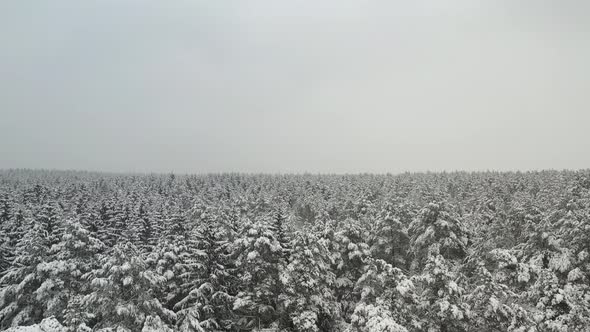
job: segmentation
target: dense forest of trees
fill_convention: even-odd
[[[441,173],[382,175],[129,175],[52,171],[0,170],[0,329],[35,324],[52,316],[69,331],[188,331],[243,330],[272,327],[278,330],[307,332],[324,331],[400,332],[409,331],[588,331],[590,324],[590,171],[553,171],[518,173]]]

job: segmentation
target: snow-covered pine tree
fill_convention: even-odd
[[[13,213],[12,205],[14,204],[11,202],[10,195],[5,192],[0,194],[0,227],[5,223],[9,221],[12,217]]]
[[[139,229],[140,231],[139,219],[137,216],[137,211],[135,207],[135,203],[132,200],[124,202],[124,211],[122,215],[118,229],[122,229],[120,241],[123,242],[127,242],[131,243],[135,245],[139,245]],[[126,225],[121,224],[125,221]]]
[[[166,308],[172,310],[177,303],[187,295],[188,291],[186,285],[188,277],[187,272],[189,271],[188,264],[194,252],[190,250],[187,242],[181,241],[176,241],[164,240],[157,244],[152,253],[149,254],[147,262],[151,269],[155,271],[157,274],[165,277],[166,281],[156,295]]]
[[[355,288],[361,295],[360,301],[356,305],[351,318],[352,326],[359,331],[368,332],[377,330],[396,331],[403,331],[421,328],[420,322],[415,315],[415,311],[418,300],[413,282],[401,270],[382,260],[370,258],[366,262],[366,270],[356,283]]]
[[[275,236],[281,247],[283,252],[282,257],[285,263],[289,258],[290,247],[290,241],[286,224],[287,220],[287,216],[286,209],[283,204],[279,204],[275,209],[273,222],[270,228],[274,232]]]
[[[270,228],[268,220],[259,220],[248,227],[242,237],[235,241],[236,252],[238,253],[236,263],[240,272],[241,291],[237,295],[233,307],[234,311],[239,315],[253,317],[248,324],[252,325],[259,320],[262,326],[267,326],[278,319],[279,300],[276,293],[277,284],[281,281],[277,280],[279,266],[278,262],[283,252],[281,247]]]
[[[115,244],[120,243],[126,242],[130,242],[133,238],[129,238],[129,231],[132,215],[132,210],[127,201],[123,199],[123,201],[117,203],[114,209],[114,217],[112,221],[114,233]]]
[[[173,206],[168,209],[169,213],[168,217],[164,220],[162,233],[163,239],[156,247],[151,259],[155,261],[155,268],[158,273],[165,276],[167,280],[164,290],[164,295],[161,299],[168,309],[173,309],[181,300],[187,296],[190,290],[189,284],[191,276],[195,276],[195,266],[200,266],[199,259],[201,255],[197,246],[198,240],[195,239],[191,229],[192,225],[188,224],[186,216],[178,206]]]
[[[97,239],[76,220],[68,220],[63,223],[63,234],[60,242],[53,247],[51,254],[47,261],[38,265],[37,270],[44,282],[36,292],[37,300],[46,303],[45,317],[53,316],[68,326],[75,327],[85,322],[86,314],[80,304],[82,296],[90,291],[85,276],[98,267],[98,253],[103,251],[104,244]]]
[[[354,331],[365,332],[380,332],[384,331],[391,332],[406,332],[410,331],[396,321],[400,318],[394,316],[391,311],[386,309],[387,305],[380,299],[374,304],[365,304],[363,303],[357,306],[352,317],[352,324]]]
[[[0,227],[0,277],[10,268],[18,252],[18,244],[28,230],[28,226],[24,223],[25,217],[25,213],[21,207],[17,207],[13,200],[12,200],[9,208],[10,212],[8,215],[9,219],[4,221]]]
[[[152,208],[148,214],[148,218],[150,222],[153,233],[153,238],[149,242],[152,246],[156,246],[161,239],[164,235],[164,230],[166,222],[168,218],[168,212],[166,209],[165,205],[158,201],[156,204],[152,204]]]
[[[3,232],[0,236],[0,277],[4,274],[7,269],[11,266],[13,259],[13,251],[9,243],[10,241],[8,236]]]
[[[155,215],[147,210],[147,203],[140,201],[134,220],[132,222],[132,228],[129,230],[134,234],[134,243],[142,252],[147,253],[151,252],[155,246],[158,240],[158,226],[154,224],[156,223]]]
[[[458,331],[467,331],[470,312],[469,305],[463,301],[464,290],[462,286],[462,275],[456,271],[456,267],[439,254],[435,256],[431,255],[428,258],[421,274],[413,277],[414,281],[420,289],[419,295],[418,314],[421,319],[421,329],[429,331],[439,331],[443,332]]]
[[[145,322],[141,331],[142,332],[174,332],[174,330],[167,325],[158,315],[151,315],[146,317]]]
[[[140,331],[146,324],[150,324],[149,316],[157,316],[168,325],[173,326],[176,321],[176,314],[168,309],[155,297],[159,290],[166,281],[165,277],[151,271],[140,250],[129,243],[116,245],[109,255],[102,257],[99,269],[93,271],[90,284],[91,292],[83,298],[83,302],[87,311],[95,317],[95,329],[110,328],[120,331]]]
[[[171,242],[180,242],[185,243],[188,239],[190,228],[191,228],[189,224],[186,216],[181,210],[179,206],[173,206],[168,217],[164,222],[163,234],[164,238]]]
[[[371,235],[371,256],[377,258],[381,259],[394,266],[400,268],[407,268],[407,254],[409,242],[409,238],[407,232],[407,225],[404,225],[400,219],[396,215],[396,207],[388,203],[379,214],[378,219],[374,222],[373,231]]]
[[[420,290],[418,310],[426,330],[445,331],[461,331],[465,330],[469,312],[469,306],[462,301],[464,290],[461,284],[464,279],[459,270],[461,261],[468,255],[468,240],[467,231],[460,218],[444,205],[434,203],[430,203],[422,210],[418,216],[410,225],[409,231],[410,239],[410,249],[413,255],[412,272],[418,275],[412,276]]]
[[[93,207],[89,207],[86,213],[79,217],[79,222],[84,228],[90,232],[91,236],[97,239],[104,239],[106,232],[105,230],[106,226],[102,222],[99,211],[99,207],[95,206],[91,206]],[[102,249],[107,250],[106,246]]]
[[[271,277],[275,280],[275,284],[273,288],[275,298],[279,299],[284,292],[284,285],[280,281],[280,276],[288,264],[291,250],[290,238],[290,234],[288,234],[287,225],[286,226],[287,218],[286,209],[283,204],[279,204],[273,212],[274,217],[270,226],[270,230],[275,234],[275,237],[280,247],[280,252],[277,253],[277,257],[275,261],[277,267],[273,272],[277,274]],[[283,324],[282,320],[286,315],[284,306],[277,300],[277,315],[279,317],[279,323]]]
[[[0,277],[9,268],[12,262],[14,253],[14,244],[11,240],[11,235],[13,226],[11,222],[12,220],[12,208],[8,193],[1,193],[0,196]]]
[[[335,260],[332,267],[336,277],[334,284],[334,288],[336,300],[340,307],[339,311],[345,321],[349,322],[355,307],[360,298],[360,293],[355,288],[355,284],[364,272],[366,259],[370,257],[370,251],[369,246],[366,242],[367,236],[366,231],[357,220],[348,219],[338,227],[341,227],[334,235],[334,239],[332,243],[336,252]]]
[[[409,227],[408,233],[410,237],[410,252],[413,257],[413,262],[412,267],[413,271],[420,271],[430,258],[440,255],[447,260],[459,261],[466,257],[468,245],[468,232],[459,217],[449,208],[444,204],[431,203],[426,206],[412,222]]]
[[[187,282],[184,286],[187,295],[175,305],[179,318],[179,325],[185,332],[193,331],[219,329],[226,329],[231,327],[231,314],[230,310],[232,298],[229,293],[229,275],[226,269],[226,260],[224,253],[222,234],[211,211],[206,212],[202,211],[198,214],[198,224],[191,234],[189,244],[191,253],[186,265]]]
[[[535,304],[536,310],[532,314],[538,329],[557,332],[575,330],[582,330],[590,324],[590,287],[588,283],[590,273],[588,253],[590,248],[588,232],[590,228],[589,209],[590,196],[587,189],[577,186],[575,193],[567,203],[564,211],[560,210],[552,213],[546,213],[536,220],[527,222],[527,237],[528,241],[519,246],[521,258],[528,266],[531,276],[527,281],[527,288],[523,295],[531,302]]]
[[[283,328],[287,328],[291,325],[298,331],[307,332],[315,332],[334,323],[338,316],[338,309],[332,289],[335,277],[330,267],[331,261],[325,239],[321,239],[312,233],[301,232],[294,233],[290,261],[286,268],[281,273],[281,281],[285,290],[281,297],[286,315],[281,323]],[[287,324],[286,318],[290,319],[291,324]]]
[[[0,324],[0,328],[37,323],[41,321],[50,305],[42,295],[46,288],[46,276],[40,269],[46,262],[50,261],[56,250],[55,246],[60,242],[62,230],[62,223],[59,212],[54,203],[46,203],[38,209],[34,220],[30,221],[27,232],[18,244],[17,253],[13,263],[0,280]]]
[[[97,222],[98,226],[97,238],[103,242],[107,247],[112,247],[116,243],[116,239],[114,225],[117,216],[114,210],[114,203],[111,199],[107,199],[102,201],[98,208],[97,215],[98,213],[98,218]]]
[[[49,198],[49,188],[38,183],[33,186],[26,189],[23,194],[23,204],[31,206],[40,206],[47,202]]]
[[[505,262],[495,261],[496,255],[487,255],[485,258],[478,255],[474,255],[468,258],[468,262],[462,268],[469,277],[465,293],[464,300],[470,307],[469,323],[472,328],[482,330],[505,331],[524,331],[533,326],[526,311],[519,303],[521,300],[516,292],[510,287],[504,283],[505,279],[499,278],[497,274],[504,266]],[[497,269],[499,262],[501,267]]]

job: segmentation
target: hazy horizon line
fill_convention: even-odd
[[[66,172],[96,174],[121,175],[136,175],[140,176],[159,175],[191,176],[194,175],[200,176],[219,175],[243,175],[247,176],[266,175],[274,176],[291,175],[296,176],[309,175],[320,176],[324,175],[331,176],[346,176],[365,175],[394,176],[408,174],[450,174],[465,173],[469,174],[502,173],[533,173],[556,172],[579,172],[590,171],[590,168],[582,168],[576,169],[565,168],[559,169],[555,168],[533,169],[527,169],[497,170],[493,169],[479,170],[469,170],[465,169],[451,170],[429,170],[413,171],[409,170],[396,172],[313,172],[309,171],[299,172],[259,172],[237,171],[199,172],[178,172],[172,171],[168,172],[160,171],[114,171],[100,170],[78,169],[54,168],[0,168],[0,173],[11,172]]]

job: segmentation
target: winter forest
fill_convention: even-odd
[[[133,175],[64,171],[0,170],[0,330],[26,331],[25,326],[50,322],[56,331],[302,331],[399,332],[412,331],[588,331],[590,327],[590,171],[407,173],[396,175],[254,175],[232,174],[188,175]]]

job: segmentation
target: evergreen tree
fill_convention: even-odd
[[[188,239],[190,228],[186,216],[182,213],[178,207],[175,207],[170,215],[166,220],[164,224],[164,228],[163,233],[164,237],[169,241],[174,242],[180,242],[185,243]]]
[[[155,212],[150,213],[147,209],[146,203],[140,202],[135,218],[132,222],[132,226],[130,230],[133,243],[144,253],[148,253],[152,251],[158,241],[159,226],[156,223],[161,221],[157,219],[160,215]]]
[[[283,252],[282,257],[285,263],[289,258],[290,247],[290,241],[287,232],[285,223],[287,219],[285,215],[285,208],[279,205],[276,209],[274,218],[273,223],[270,228],[274,232],[275,236],[281,247]]]
[[[469,317],[469,305],[463,302],[464,290],[462,286],[463,277],[459,269],[460,263],[468,253],[468,242],[467,231],[459,218],[444,205],[430,203],[421,211],[419,215],[411,224],[409,229],[411,250],[414,259],[413,266],[413,271],[418,273],[414,278],[421,289],[418,309],[423,320],[423,326],[426,330],[445,331],[462,331],[466,329],[466,322]]]
[[[92,273],[92,281],[90,282],[91,292],[83,298],[86,310],[96,317],[96,324],[93,328],[110,328],[125,331],[140,331],[145,325],[153,324],[152,316],[156,316],[169,325],[175,325],[176,315],[171,311],[165,308],[155,296],[166,281],[166,278],[150,270],[148,264],[139,250],[130,243],[115,246],[110,254],[101,258],[101,267]]]
[[[371,255],[376,258],[382,259],[388,263],[400,268],[407,268],[407,255],[409,239],[406,228],[400,219],[395,216],[394,207],[388,206],[380,213],[379,219],[375,223],[375,230],[372,236]]]
[[[278,261],[283,251],[274,234],[265,222],[259,221],[250,225],[245,234],[235,241],[236,250],[239,254],[237,260],[238,268],[241,274],[241,290],[236,297],[233,308],[239,315],[255,317],[248,323],[252,326],[258,319],[263,327],[275,322],[278,317],[279,300],[276,295],[276,288],[280,281],[275,278],[279,275]]]
[[[425,265],[430,258],[440,255],[446,260],[450,260],[459,261],[466,257],[467,253],[468,241],[467,230],[459,218],[448,208],[444,205],[434,203],[430,203],[422,210],[417,218],[410,224],[408,232],[410,236],[410,249],[413,256],[413,270],[419,269]]]
[[[336,254],[333,266],[333,270],[336,276],[334,285],[336,301],[339,305],[342,317],[345,321],[350,322],[350,318],[356,305],[360,298],[360,293],[355,289],[355,285],[364,272],[365,266],[365,262],[370,256],[369,246],[365,241],[368,237],[365,230],[361,227],[360,223],[354,220],[348,219],[345,223],[341,225],[341,229],[335,233],[332,243]]]
[[[151,269],[155,270],[156,273],[164,277],[166,281],[161,289],[161,293],[157,294],[157,296],[167,309],[172,310],[177,303],[187,295],[188,291],[186,288],[188,268],[188,263],[193,253],[186,242],[174,242],[166,240],[159,243],[154,250],[148,257],[147,262]]]
[[[41,321],[52,304],[50,300],[44,296],[51,284],[43,271],[43,267],[51,258],[57,250],[55,246],[59,243],[61,236],[61,221],[54,205],[47,203],[40,208],[27,233],[18,244],[17,253],[13,263],[2,278],[0,278],[0,283],[3,287],[0,291],[0,328],[37,323]]]
[[[380,259],[369,259],[366,263],[366,270],[356,283],[355,287],[361,295],[360,299],[355,308],[351,319],[353,327],[360,331],[404,331],[416,329],[420,329],[422,325],[415,313],[418,302],[414,284],[401,270]]]
[[[285,291],[281,296],[286,315],[281,323],[282,327],[287,327],[291,325],[298,331],[318,331],[327,324],[333,324],[338,315],[338,310],[332,289],[335,277],[330,268],[330,256],[325,241],[310,233],[298,232],[294,235],[290,261],[286,268],[281,274],[281,280]],[[291,324],[287,324],[285,318],[290,318]]]
[[[97,254],[103,250],[104,244],[99,240],[95,238],[77,221],[68,220],[64,224],[63,234],[60,242],[52,248],[51,256],[45,262],[38,265],[37,270],[42,276],[44,281],[36,293],[37,299],[47,304],[45,315],[54,317],[69,326],[77,326],[85,322],[86,314],[80,304],[82,296],[88,292],[89,286],[84,277],[98,267]]]
[[[470,276],[468,284],[469,286],[465,295],[464,300],[470,307],[470,318],[469,322],[470,326],[481,330],[502,331],[515,331],[527,329],[533,325],[529,318],[525,309],[519,304],[520,300],[519,295],[510,287],[497,274],[501,270],[496,268],[499,262],[494,260],[493,256],[488,256],[487,261],[478,256],[471,257],[465,267]]]
[[[223,248],[220,244],[220,235],[213,220],[203,215],[203,223],[196,228],[193,234],[194,241],[190,241],[191,251],[187,266],[187,283],[184,287],[188,292],[184,298],[176,304],[175,308],[179,310],[179,324],[187,331],[193,331],[219,329],[232,327],[230,311],[232,297],[229,293],[229,275],[226,268]]]
[[[429,256],[423,271],[419,276],[414,277],[420,288],[418,309],[420,317],[422,321],[420,327],[422,330],[447,332],[448,331],[467,331],[470,312],[469,305],[463,301],[464,290],[461,284],[461,275],[455,269],[441,254],[434,256]]]

